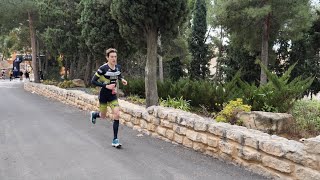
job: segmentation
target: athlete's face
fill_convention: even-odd
[[[113,64],[111,65],[115,65],[117,62],[117,53],[113,52],[111,53],[109,53],[109,57],[107,57],[108,63]]]

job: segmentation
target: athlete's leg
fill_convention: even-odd
[[[119,121],[120,110],[119,105],[117,100],[113,100],[115,101],[111,101],[109,104],[112,110],[112,119],[114,120],[113,123],[113,130],[114,136],[112,144],[113,146],[117,147],[121,146],[121,145],[118,138]]]
[[[107,108],[108,104],[106,103],[101,103],[100,101],[99,110],[101,111],[91,111],[90,114],[90,119],[93,124],[97,123],[96,122],[96,118],[106,118]]]

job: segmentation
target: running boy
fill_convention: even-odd
[[[96,122],[96,118],[106,118],[107,109],[108,105],[112,109],[113,127],[114,137],[112,142],[112,146],[117,147],[122,147],[117,136],[118,135],[119,119],[119,112],[120,114],[118,99],[117,101],[116,88],[117,80],[121,80],[122,84],[127,86],[127,81],[123,78],[121,74],[121,70],[119,65],[117,65],[117,50],[112,48],[106,49],[106,55],[107,63],[99,67],[99,68],[93,77],[91,81],[94,85],[101,87],[99,97],[100,111],[97,112],[93,110],[90,114],[90,120],[94,125]]]

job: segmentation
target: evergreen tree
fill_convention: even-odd
[[[146,102],[147,107],[158,104],[157,79],[157,44],[159,35],[164,36],[170,35],[177,36],[178,28],[185,19],[188,10],[187,7],[187,0],[162,0],[142,1],[120,0],[112,0],[111,13],[117,21],[120,27],[120,31],[123,36],[129,39],[140,48],[147,49],[147,59],[145,71]]]
[[[275,44],[280,36],[285,36],[292,40],[301,38],[302,31],[309,28],[311,24],[310,11],[310,0],[301,0],[297,1],[287,0],[276,1],[270,0],[250,0],[252,1],[244,0],[215,0],[215,12],[220,25],[226,28],[227,32],[238,39],[236,40],[251,52],[259,52],[261,61],[265,66],[269,66],[269,51]],[[262,84],[266,83],[267,78],[265,73],[261,68],[260,83]]]
[[[207,55],[208,51],[208,47],[205,41],[206,41],[207,24],[206,17],[206,4],[205,0],[196,0],[193,12],[193,19],[192,28],[189,40],[189,49],[192,55],[192,58],[189,71],[190,73],[190,78],[192,79],[205,78],[209,70],[208,69],[208,59]]]

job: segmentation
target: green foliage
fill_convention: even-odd
[[[59,82],[55,80],[44,80],[42,83],[46,85],[51,85],[58,86]]]
[[[192,60],[190,66],[190,71],[189,69],[191,79],[204,79],[207,75],[209,71],[208,67],[207,67],[209,59],[208,56],[208,46],[209,45],[205,44],[206,40],[206,33],[207,29],[206,14],[207,10],[206,8],[206,4],[205,0],[197,0],[194,7],[193,14],[193,20],[191,33],[189,39],[189,48],[192,55]]]
[[[120,89],[122,89],[126,96],[127,95],[139,95],[137,96],[145,98],[145,83],[143,79],[138,79],[140,78],[134,79],[129,79],[131,78],[125,80],[129,81],[127,82],[129,83],[125,86],[123,86],[120,82]]]
[[[166,107],[171,107],[176,109],[180,109],[186,111],[190,111],[190,105],[189,101],[183,99],[183,97],[177,98],[171,98],[169,95],[168,98],[165,100],[161,98],[160,101],[160,105]]]
[[[146,101],[146,100],[137,95],[131,95],[127,97],[128,100],[134,103],[141,104],[141,105],[145,105]]]
[[[314,137],[315,136],[320,135],[320,102],[318,101],[312,100],[314,101],[308,100],[301,100],[295,102],[292,109],[291,108],[290,112],[293,116],[295,120],[295,124],[293,127],[293,131],[300,132],[300,134],[309,134],[309,135]]]
[[[110,10],[111,1],[103,2],[99,0],[81,0],[79,7],[81,11],[81,16],[78,21],[81,26],[81,35],[90,51],[94,56],[96,58],[100,60],[100,62],[105,62],[105,49],[110,47],[119,48],[119,42],[126,43],[121,37],[119,32],[119,28],[117,22],[111,17]]]
[[[178,27],[186,20],[186,16],[188,12],[187,4],[187,0],[165,0],[143,1],[117,0],[113,0],[111,7],[111,13],[118,23],[120,27],[120,31],[123,36],[129,40],[135,45],[142,47],[146,47],[146,36],[149,31],[158,30],[163,35],[176,35],[178,31]]]
[[[311,10],[309,0],[292,1],[292,0],[271,1],[249,0],[251,1],[233,0],[216,0],[214,10],[217,24],[221,25],[226,28],[229,33],[237,39],[235,40],[248,50],[259,51],[261,50],[261,46],[263,23],[262,23],[267,16],[270,15],[270,40],[269,47],[272,47],[280,36],[285,37],[289,37],[293,39],[301,38],[301,32],[311,26]]]
[[[70,80],[69,81],[65,81],[58,83],[58,87],[63,88],[73,88],[77,86]]]
[[[278,77],[276,74],[272,73],[264,66],[259,62],[258,62],[262,68],[266,73],[269,81],[267,84],[263,85],[256,89],[250,85],[246,83],[242,83],[242,90],[246,91],[246,88],[251,89],[251,96],[249,92],[246,97],[247,101],[251,102],[253,110],[259,110],[268,109],[280,112],[287,112],[292,106],[295,100],[301,97],[303,94],[310,86],[314,80],[314,77],[303,78],[299,76],[290,81],[290,77],[291,73],[295,66],[296,65],[292,65],[282,76]]]
[[[237,118],[236,117],[238,113],[243,112],[247,112],[251,111],[251,106],[249,105],[243,104],[243,100],[239,98],[235,99],[237,100],[233,100],[229,101],[224,107],[223,110],[218,113],[216,118],[217,122],[228,122],[232,124],[241,124],[241,122],[237,122]]]

